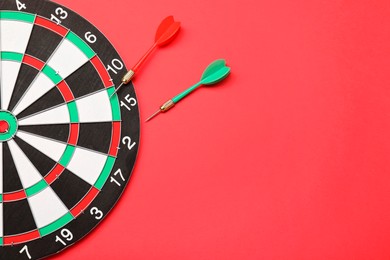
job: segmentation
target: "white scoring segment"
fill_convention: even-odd
[[[50,187],[49,187],[33,196],[28,198],[31,210],[38,228],[44,227],[50,224],[59,219],[67,213],[68,213],[68,210],[62,202]]]
[[[112,111],[109,96],[106,91],[101,91],[94,94],[77,100],[76,102],[79,114],[79,118],[80,122],[84,123],[93,122],[107,122],[112,121]]]
[[[0,20],[0,40],[1,52],[15,52],[20,54],[24,54],[26,50],[29,41],[33,26],[34,24],[20,21]],[[10,64],[9,62],[5,64],[2,61],[1,68],[1,72],[2,100],[1,109],[6,110],[8,109],[9,102],[15,86],[16,79],[20,69],[20,64],[15,65],[11,65],[11,67],[7,68]]]
[[[17,62],[3,60],[2,62],[1,60],[1,84],[2,88],[1,97],[1,109],[3,110],[7,110],[12,96],[17,79],[21,65],[21,63]]]
[[[64,39],[55,52],[49,60],[48,65],[56,71],[64,79],[70,75],[78,69],[88,61],[90,60],[87,57],[80,49],[67,39]]]
[[[112,122],[112,110],[108,94],[105,90],[93,94],[76,100],[76,104],[80,123],[87,123]],[[39,113],[23,118],[19,120],[19,124],[24,126],[29,125],[39,125],[62,124],[66,124],[70,123],[70,117],[68,108],[66,104],[62,105],[51,108]]]
[[[49,77],[42,73],[40,73],[37,78],[36,78],[28,89],[24,96],[21,99],[13,111],[14,115],[18,115],[20,113],[37,100],[53,88],[55,85]]]
[[[29,41],[33,26],[34,24],[21,21],[5,20],[0,20],[1,25],[0,26],[1,30],[0,35],[1,47],[1,51],[6,52],[14,52],[24,54],[26,50]]]
[[[50,158],[57,162],[59,161],[63,154],[66,148],[66,144],[62,143],[46,138],[42,137],[28,133],[19,130],[17,134],[17,136]]]
[[[42,177],[38,171],[35,167],[16,143],[15,141],[11,140],[8,143],[17,171],[24,189],[26,189],[32,186],[42,180]]]
[[[73,173],[85,181],[92,185],[94,185],[103,169],[107,158],[105,155],[88,150],[81,148],[76,148],[73,156],[67,168]]]
[[[69,124],[70,122],[70,117],[68,108],[66,104],[65,104],[43,112],[25,118],[20,120],[19,123],[20,126],[31,125],[41,125],[62,124]]]

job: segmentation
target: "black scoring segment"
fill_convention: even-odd
[[[82,200],[86,193],[87,194],[91,187],[92,186],[74,174],[69,171],[70,170],[65,169],[59,177],[51,186],[54,191],[61,200],[66,206],[68,209],[72,209],[78,202]]]
[[[9,144],[5,143],[3,145],[3,162],[5,162],[3,165],[3,192],[6,193],[18,191],[23,189],[15,164],[8,145]]]
[[[18,115],[18,119],[21,119],[25,117],[42,111],[53,107],[64,103],[64,99],[61,93],[58,89],[58,88],[55,87],[52,89],[32,104]]]
[[[3,203],[3,220],[4,234],[5,236],[10,235],[20,234],[30,232],[37,229],[27,198],[23,200],[12,202]]]
[[[104,153],[108,153],[110,147],[112,130],[112,125],[111,121],[106,123],[88,123],[80,124],[80,130],[78,146],[81,146],[92,150],[97,151]],[[100,142],[96,142],[97,139]]]
[[[27,132],[46,137],[60,141],[64,142],[65,144],[68,140],[69,136],[70,126],[67,124],[60,124],[58,125],[49,125],[19,126],[19,129]]]
[[[85,64],[75,72],[71,75],[65,79],[66,82],[69,86],[75,97],[76,98],[81,97],[105,88],[99,75],[94,67],[91,62],[88,62]]]
[[[22,63],[19,73],[15,86],[8,110],[12,112],[13,109],[22,97],[26,91],[38,74],[39,72],[38,70],[28,65]]]
[[[53,169],[56,164],[56,162],[55,162],[44,154],[39,151],[21,139],[19,138],[15,138],[16,142],[28,158],[39,172],[44,177]]]
[[[30,38],[30,43],[27,47],[26,54],[34,57],[46,62],[55,50],[62,40],[63,38],[57,34],[45,28],[38,26],[34,26]]]

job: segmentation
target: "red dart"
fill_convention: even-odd
[[[121,81],[121,83],[115,91],[110,98],[124,85],[128,84],[142,65],[156,48],[163,46],[171,42],[177,34],[181,26],[180,22],[175,22],[173,16],[168,16],[161,22],[156,32],[155,41],[153,45],[144,55],[137,63],[134,67],[125,74]]]

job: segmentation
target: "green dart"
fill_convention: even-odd
[[[211,86],[224,80],[230,73],[231,68],[226,66],[226,61],[222,58],[211,63],[204,71],[200,81],[194,85],[178,95],[164,103],[153,115],[146,120],[146,122],[150,120],[163,111],[163,113],[169,110],[185,97],[187,96],[199,87],[203,85],[204,86]]]

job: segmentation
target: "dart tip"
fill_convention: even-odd
[[[115,90],[113,93],[112,95],[111,93],[110,99],[116,94],[123,85],[125,83],[122,82]]]
[[[158,115],[161,111],[162,110],[159,110],[157,111],[144,122],[147,122],[151,120],[151,119]]]

